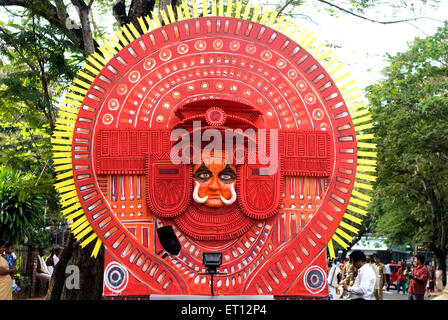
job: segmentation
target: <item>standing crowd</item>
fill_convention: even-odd
[[[17,262],[17,258],[14,252],[14,247],[13,243],[0,240],[0,300],[12,300],[12,292],[22,290],[16,284],[14,278],[18,271],[16,266]],[[41,248],[39,252],[36,265],[36,277],[41,281],[44,286],[48,285],[55,266],[59,261],[59,255],[61,250],[57,248],[52,248],[50,255],[45,256],[45,249]]]
[[[377,255],[373,258],[367,257],[362,251],[356,250],[351,253],[348,259],[328,260],[328,284],[330,300],[345,299],[355,300],[357,299],[370,300],[374,296],[376,300],[383,300],[383,290],[390,291],[390,284],[395,285],[398,293],[408,294],[408,300],[424,300],[425,294],[430,294],[434,292],[440,292],[443,290],[442,277],[442,272],[439,268],[435,269],[433,267],[429,269],[425,264],[425,257],[422,255],[414,255],[412,264],[407,264],[403,261],[400,265],[397,272],[391,272],[391,266],[395,266],[394,261],[390,264],[383,264]],[[394,276],[394,281],[391,283],[392,275]]]

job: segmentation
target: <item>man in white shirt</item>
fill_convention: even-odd
[[[340,273],[339,268],[336,264],[333,264],[330,269],[328,275],[328,286],[330,298],[330,300],[335,300],[337,299],[337,295],[338,279],[338,274]]]
[[[386,281],[386,286],[387,284],[386,290],[389,291],[390,287],[390,268],[389,264],[385,264]]]
[[[376,278],[374,270],[370,266],[366,261],[366,256],[362,251],[356,250],[349,255],[350,259],[355,267],[359,271],[355,279],[353,286],[348,286],[345,282],[341,282],[344,289],[350,292],[351,296],[350,300],[370,300],[375,288]]]

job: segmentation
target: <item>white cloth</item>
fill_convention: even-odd
[[[358,274],[355,279],[353,286],[349,286],[347,290],[351,293],[351,299],[359,299],[361,298],[366,300],[370,300],[372,295],[374,291],[376,280],[375,272],[369,264],[365,263],[358,271]]]
[[[385,272],[386,274],[390,274],[391,272],[390,273],[390,268],[388,264],[386,264],[385,267]]]
[[[336,289],[338,285],[338,280],[337,276],[340,272],[340,271],[337,265],[333,265],[330,270],[328,276],[328,284],[330,299],[332,300],[336,300],[337,298]]]
[[[54,268],[59,261],[59,259],[55,254],[53,257],[54,266],[47,266],[48,272],[49,270],[49,272],[51,276],[54,271]],[[49,258],[49,257],[45,260],[47,261]]]
[[[51,274],[50,273],[44,260],[40,255],[38,255],[39,263],[39,265],[41,273],[47,274]]]

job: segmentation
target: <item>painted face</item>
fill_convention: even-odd
[[[215,156],[211,155],[210,158],[204,160],[201,164],[194,165],[193,171],[194,187],[194,191],[193,198],[197,203],[201,203],[209,207],[219,208],[234,203],[236,199],[236,194],[235,190],[236,182],[236,169],[234,165],[226,164],[223,157]]]

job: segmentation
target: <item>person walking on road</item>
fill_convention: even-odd
[[[337,293],[338,281],[339,267],[335,264],[331,264],[333,265],[329,265],[328,280],[328,286],[329,290],[330,300],[337,300]]]
[[[344,279],[341,284],[345,290],[347,290],[351,295],[349,300],[370,300],[372,295],[374,291],[375,285],[376,280],[375,273],[368,263],[366,263],[366,256],[362,251],[356,250],[350,254],[350,260],[358,271],[357,275],[352,286],[348,286]]]
[[[442,272],[442,271],[439,266],[436,267],[435,276],[435,290],[439,292],[443,290]]]
[[[375,263],[373,266],[373,270],[374,270],[376,276],[376,280],[374,293],[376,300],[383,300],[383,287],[386,281],[386,277],[385,268],[384,264],[381,263],[380,258],[376,256],[374,259]]]
[[[385,264],[385,270],[386,284],[387,288],[386,286],[386,291],[389,291],[390,287],[390,273],[391,273],[389,264]]]
[[[5,245],[6,241],[0,239],[0,300],[12,300],[12,277],[16,272],[15,268],[10,269],[7,261],[4,257],[4,252],[6,249]]]
[[[425,290],[426,292],[426,286],[428,279],[428,268],[424,265],[425,259],[424,255],[415,255],[414,258],[414,267],[411,272],[409,276],[410,280],[408,300],[424,300]]]
[[[402,263],[397,273],[397,284],[396,288],[397,290],[397,294],[401,293],[400,292],[400,288],[402,287],[403,295],[406,293],[405,288],[406,280],[405,271],[406,273],[405,265]]]

